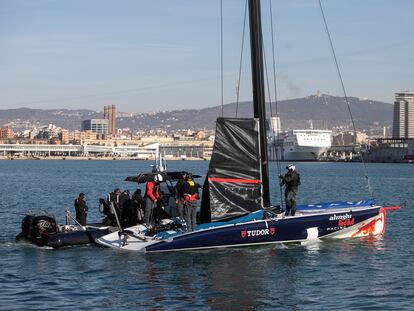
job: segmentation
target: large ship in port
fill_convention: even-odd
[[[331,146],[332,130],[317,130],[313,129],[312,121],[310,121],[310,125],[311,129],[292,130],[284,132],[281,131],[281,124],[279,116],[272,116],[268,121],[268,141],[269,145],[268,154],[271,161],[281,160],[286,161],[315,161],[320,160],[321,156],[325,155]]]
[[[281,145],[283,150],[283,161],[316,161],[320,159],[323,154],[326,154],[331,145],[332,130],[323,130],[305,129],[303,130],[290,130],[287,134],[281,141]]]

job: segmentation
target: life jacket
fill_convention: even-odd
[[[190,201],[197,201],[199,197],[198,193],[198,189],[199,187],[193,180],[189,179],[190,180],[187,180],[184,188],[185,190],[184,203],[186,203]]]
[[[194,181],[190,179],[185,182],[189,185],[186,188],[186,194],[191,194],[189,195],[198,194],[198,186]]]
[[[159,190],[159,184],[155,183],[152,181],[148,181],[146,185],[146,188],[145,197],[147,197],[151,199],[151,201],[159,200],[160,199]]]
[[[185,194],[184,200],[184,204],[185,204],[191,201],[192,202],[193,202],[197,201],[199,197],[198,198],[198,193],[196,193],[192,195],[187,194],[186,196]]]

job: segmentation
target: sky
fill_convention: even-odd
[[[44,109],[89,109],[101,111],[104,105],[115,104],[119,111],[140,113],[180,109],[196,109],[221,105],[221,11],[223,18],[223,104],[235,102],[239,73],[245,5],[245,0],[221,0],[213,0],[0,0],[0,110],[24,107]],[[414,0],[321,0],[345,86],[347,95],[393,103],[395,92],[414,89],[414,26],[412,20]],[[317,92],[339,96],[343,95],[317,0],[271,0],[272,11],[277,100],[308,96]],[[269,0],[262,0],[262,20],[270,87],[271,101],[275,99],[273,75]],[[240,101],[251,100],[249,40],[247,24],[243,51],[240,87]]]

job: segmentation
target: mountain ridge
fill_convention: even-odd
[[[329,129],[336,127],[349,127],[351,120],[346,102],[343,97],[327,95],[311,95],[306,97],[279,101],[277,105],[283,129],[306,128],[311,119],[314,128]],[[119,113],[117,120],[117,128],[127,128],[144,131],[159,130],[174,131],[180,129],[191,129],[195,130],[214,129],[216,118],[222,114],[222,106],[214,106],[200,109],[186,109],[133,114]],[[14,128],[21,129],[44,125],[51,123],[70,130],[80,129],[81,120],[103,117],[103,113],[86,109],[73,110],[69,109],[35,109],[23,107],[19,108],[0,110],[0,126],[10,125]],[[355,123],[358,130],[367,129],[374,127],[388,127],[392,124],[393,110],[393,105],[388,103],[354,97],[349,97],[349,102]],[[224,117],[235,117],[237,112],[237,117],[251,117],[253,113],[252,103],[248,101],[238,103],[230,103],[223,106]],[[272,108],[267,102],[266,107],[267,116],[276,111],[276,104],[272,102]]]

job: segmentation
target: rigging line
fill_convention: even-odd
[[[282,153],[282,148],[277,146],[280,129],[279,126],[280,122],[278,110],[278,101],[276,68],[275,53],[274,35],[273,16],[272,2],[273,1],[269,0],[270,21],[271,27],[271,36],[272,50],[273,72],[273,78],[274,86],[275,102],[276,118],[277,125],[276,123],[278,133],[277,134],[274,132],[274,128],[272,125],[273,139],[274,137],[273,148],[276,155],[277,173],[279,177],[282,174],[281,163],[281,157],[279,158],[279,148]],[[279,181],[280,201],[283,207],[283,191],[281,183]]]
[[[275,143],[275,134],[274,129],[272,115],[273,117],[272,104],[270,90],[269,78],[268,73],[266,55],[265,49],[263,46],[263,53],[264,65],[266,80],[267,89],[269,101],[270,112],[270,116],[271,116],[269,120],[270,121],[270,125],[273,138],[272,141],[272,145],[273,149],[276,154],[276,158],[279,164],[278,157],[278,155],[276,147],[274,143]],[[280,183],[279,184],[281,207],[283,206],[282,191]],[[278,172],[278,177],[280,174],[280,172]]]
[[[270,116],[274,115],[273,114],[272,103],[272,98],[270,94],[269,76],[267,70],[266,52],[266,50],[263,46],[263,56],[265,71],[266,77],[267,95],[269,98],[269,102]]]
[[[350,115],[354,133],[354,145],[356,142],[356,128],[349,101],[346,91],[337,59],[333,44],[325,16],[322,6],[321,0],[318,0],[319,5],[323,20],[325,28],[329,41],[332,53],[336,68],[340,81],[342,89],[346,102],[348,110]],[[372,199],[374,199],[374,196],[373,189],[371,186],[369,178],[365,161],[364,160],[363,153],[364,152],[360,151],[362,163],[364,168],[364,172],[367,183],[367,187]]]
[[[275,100],[275,104],[276,116],[278,116],[278,105],[277,86],[276,88],[277,82],[276,71],[275,52],[274,36],[273,17],[272,2],[273,1],[269,0],[270,19],[271,29],[271,36],[272,50],[273,70],[274,88]]]
[[[269,103],[270,115],[272,116],[273,114],[271,102],[271,99],[270,88],[268,75],[267,64],[265,48],[263,46],[263,53],[264,65],[266,80],[267,91],[268,93]]]
[[[220,35],[221,42],[221,46],[220,44],[221,49],[220,54],[221,52],[221,109],[222,117],[224,117],[224,87],[223,68],[223,0],[221,0],[220,7],[220,14],[221,20],[220,27],[220,31],[221,37]]]
[[[236,109],[235,115],[236,119],[238,115],[239,101],[240,90],[241,78],[242,64],[243,56],[244,45],[245,31],[246,24],[247,10],[247,0],[245,2],[244,18],[243,25],[242,37],[241,46],[241,50],[239,67],[238,84],[237,83],[236,96],[237,96],[236,101]]]
[[[277,175],[279,177],[281,173],[281,170],[280,161],[276,144],[276,135],[273,124],[273,118],[272,103],[271,96],[269,79],[267,63],[266,52],[264,46],[263,49],[263,55],[265,72],[266,78],[266,82],[269,100],[270,114],[271,116],[269,122],[270,120],[270,124],[272,135],[272,146],[276,156],[277,166],[278,170]],[[278,182],[279,186],[281,207],[283,207],[283,193],[281,184]]]

